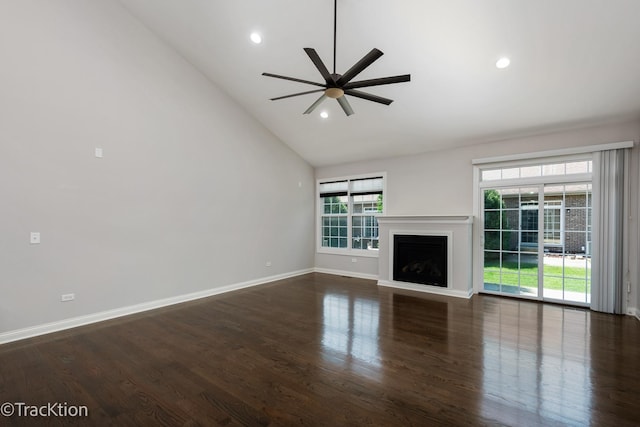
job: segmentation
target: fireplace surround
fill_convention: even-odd
[[[472,234],[473,216],[384,216],[378,218],[380,244],[378,285],[467,298],[473,294],[472,277]],[[402,250],[404,244],[406,251]]]

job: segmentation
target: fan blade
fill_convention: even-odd
[[[326,85],[306,80],[298,79],[296,78],[279,75],[268,73],[262,73],[263,76],[265,76],[282,79],[302,83],[309,84],[321,87],[326,87]]]
[[[327,85],[335,84],[335,82],[328,70],[319,56],[315,50],[311,48],[304,48],[304,50],[307,54],[318,70],[324,79]]]
[[[309,114],[314,111],[316,107],[322,103],[327,96],[324,94],[314,102],[303,114]]]
[[[345,94],[371,101],[387,105],[392,104],[393,100],[374,95],[359,91],[349,89],[345,90]]]
[[[374,48],[366,55],[346,72],[336,81],[338,87],[341,87],[347,83],[366,68],[383,55],[383,53],[379,50]]]
[[[314,93],[321,92],[325,90],[323,89],[317,89],[319,90],[315,90],[298,93],[282,96],[269,99],[272,101],[274,101],[287,98]]]
[[[410,81],[410,75],[409,74],[405,75],[401,75],[389,77],[372,79],[353,82],[348,83],[343,86],[343,89],[350,89],[368,87],[380,85],[395,84],[395,83],[408,82]]]
[[[340,97],[336,99],[344,111],[347,116],[354,114],[354,112],[347,99],[343,96]]]

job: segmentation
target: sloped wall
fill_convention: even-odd
[[[222,92],[130,16],[118,2],[99,0],[23,0],[0,2],[0,196],[2,201],[0,229],[0,333],[158,300],[306,270],[313,268],[313,169],[241,109]],[[41,244],[29,245],[31,231],[41,232]],[[61,303],[61,295],[75,293],[75,301]],[[95,157],[95,147],[103,148],[103,158]]]

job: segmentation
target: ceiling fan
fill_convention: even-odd
[[[303,48],[324,79],[324,83],[320,83],[271,73],[262,73],[262,75],[317,86],[323,88],[272,98],[272,101],[314,93],[324,92],[303,114],[309,114],[328,97],[337,100],[347,116],[355,114],[345,95],[348,95],[367,100],[387,105],[391,104],[393,100],[363,92],[355,89],[410,81],[410,74],[356,81],[351,80],[384,54],[378,49],[373,49],[343,74],[336,74],[336,49],[337,17],[337,0],[334,0],[334,32],[333,73],[330,73],[317,53],[314,48]]]

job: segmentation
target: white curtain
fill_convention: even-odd
[[[625,233],[624,227],[625,217],[625,149],[594,152],[593,175],[592,276],[591,301],[591,309],[608,313],[622,313],[624,292],[623,279],[623,252]]]

